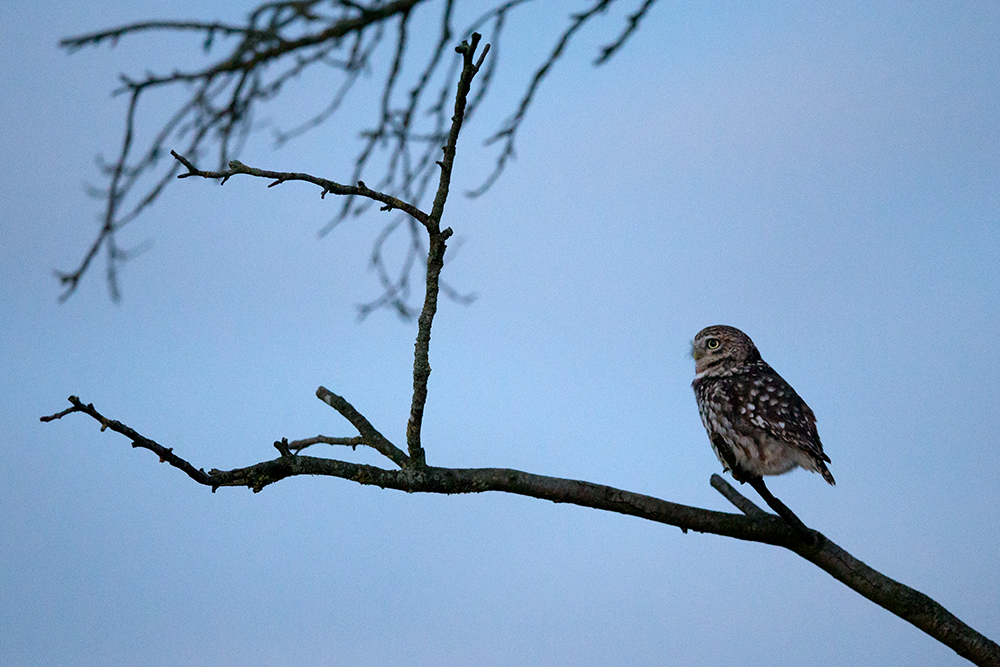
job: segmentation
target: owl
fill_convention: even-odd
[[[734,327],[719,325],[705,328],[697,334],[692,344],[692,354],[696,362],[696,375],[692,384],[703,424],[707,431],[714,451],[726,471],[730,470],[737,481],[744,482],[756,477],[786,473],[797,466],[820,474],[832,486],[836,482],[825,464],[831,461],[824,452],[816,427],[814,413],[787,382],[763,360],[756,346],[748,336]]]

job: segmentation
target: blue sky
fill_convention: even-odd
[[[224,4],[39,3],[3,5],[0,148],[8,163],[0,182],[0,434],[0,664],[27,665],[355,664],[360,665],[736,664],[965,665],[954,653],[790,553],[589,510],[498,494],[458,497],[408,495],[326,478],[289,479],[256,495],[242,489],[206,490],[81,415],[41,425],[73,393],[206,469],[236,467],[274,457],[274,439],[353,434],[346,422],[312,395],[320,383],[345,396],[390,438],[402,443],[409,406],[414,326],[383,311],[358,324],[353,306],[378,294],[365,260],[385,217],[373,211],[316,240],[337,205],[303,184],[179,182],[121,236],[124,246],[149,248],[122,270],[122,302],[109,301],[101,261],[66,304],[51,271],[76,266],[97,228],[98,207],[83,186],[100,183],[93,156],[117,151],[126,100],[109,97],[120,73],[201,61],[198,44],[132,41],[66,56],[57,39],[141,18],[239,19],[247,9]],[[995,3],[720,3],[660,3],[621,54],[599,70],[588,64],[618,30],[630,5],[583,31],[540,92],[519,139],[517,159],[489,194],[475,200],[452,196],[444,221],[456,230],[444,276],[479,297],[471,307],[443,302],[434,329],[424,441],[430,464],[505,467],[608,484],[686,504],[730,511],[708,480],[718,469],[693,403],[689,341],[706,324],[729,323],[751,334],[766,358],[813,407],[837,487],[799,470],[768,484],[803,520],[876,569],[928,594],[979,631],[1000,640],[998,433],[1000,429],[1000,10]],[[511,111],[571,9],[554,3],[515,14],[501,48],[498,84],[460,139],[454,193],[479,185],[496,155],[481,143]],[[323,128],[274,151],[266,127],[252,137],[240,158],[248,164],[348,180],[356,145],[354,125]],[[288,127],[324,105],[330,84],[306,80],[260,121]],[[382,464],[372,453],[336,450],[329,455]],[[340,118],[357,117],[369,108],[360,97]]]

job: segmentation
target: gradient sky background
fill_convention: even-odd
[[[0,665],[654,665],[962,665],[956,654],[789,552],[600,512],[500,494],[451,497],[408,495],[326,478],[292,478],[255,495],[244,489],[207,490],[80,414],[42,425],[73,393],[206,469],[236,467],[275,457],[274,439],[353,434],[348,424],[312,394],[320,383],[345,396],[391,439],[403,442],[411,382],[414,325],[383,311],[358,324],[354,307],[379,293],[365,260],[386,215],[373,212],[316,239],[337,204],[303,183],[267,189],[265,181],[178,182],[120,238],[126,247],[152,245],[122,271],[123,301],[109,301],[102,259],[64,305],[52,270],[74,268],[95,234],[100,204],[86,197],[84,183],[100,183],[93,156],[118,151],[126,99],[109,97],[118,75],[203,61],[197,40],[135,39],[66,56],[57,39],[146,17],[239,20],[249,3],[45,2],[0,5],[0,150],[7,160],[0,186],[0,435]],[[722,322],[742,328],[815,410],[837,487],[799,470],[769,484],[800,516],[864,562],[936,599],[980,632],[1000,641],[1000,455],[1000,261],[1000,6],[996,2],[680,4],[661,0],[623,53],[601,69],[589,65],[637,3],[626,3],[582,32],[540,92],[520,135],[518,159],[490,192],[476,201],[452,196],[444,221],[457,232],[444,276],[479,299],[468,308],[444,301],[435,324],[424,441],[432,465],[505,467],[605,483],[687,504],[733,511],[708,483],[719,469],[694,407],[689,341],[701,327]],[[454,193],[480,184],[496,154],[481,143],[503,121],[565,23],[570,3],[547,3],[514,13],[502,49],[497,85],[460,140]],[[357,123],[323,128],[274,152],[267,128],[253,136],[240,158],[249,164],[348,180],[356,145]],[[326,103],[331,84],[306,81],[261,118],[287,129]],[[312,453],[385,464],[375,454],[337,450]],[[338,119],[366,118],[366,101],[356,97]]]

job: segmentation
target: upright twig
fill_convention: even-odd
[[[425,297],[418,323],[413,370],[413,393],[410,415],[407,427],[407,444],[412,465],[419,467],[425,465],[425,453],[421,445],[421,431],[423,414],[427,396],[427,384],[431,370],[429,362],[429,345],[432,322],[437,309],[440,273],[443,267],[446,242],[453,232],[452,228],[440,229],[440,223],[448,196],[457,143],[465,113],[467,100],[472,80],[480,68],[489,50],[488,43],[484,48],[479,59],[475,61],[475,52],[482,35],[474,32],[471,36],[471,43],[463,41],[455,50],[463,56],[463,69],[459,81],[451,127],[446,144],[443,148],[443,159],[439,163],[441,170],[439,185],[426,226],[429,237]]]

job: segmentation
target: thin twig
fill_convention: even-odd
[[[753,477],[746,480],[758,493],[773,510],[781,517],[809,544],[814,544],[819,537],[819,533],[810,529],[782,502],[770,493],[761,477]],[[712,486],[734,505],[749,516],[770,516],[768,513],[758,507],[751,501],[741,494],[718,474],[713,474],[710,481]]]
[[[202,469],[196,469],[190,463],[173,453],[173,449],[165,447],[142,435],[126,425],[118,421],[109,419],[100,414],[92,404],[85,404],[75,395],[68,398],[73,407],[60,412],[39,419],[44,422],[54,421],[74,412],[81,412],[93,418],[101,424],[101,431],[109,429],[123,435],[131,441],[133,448],[144,448],[157,454],[161,463],[168,463],[172,466],[186,473],[191,479],[202,484],[210,486],[214,489],[220,485],[216,479]]]
[[[382,210],[398,209],[406,213],[426,226],[429,222],[429,216],[415,206],[390,195],[370,189],[360,180],[357,186],[343,185],[330,180],[299,172],[279,172],[249,167],[236,160],[229,161],[229,170],[215,171],[207,171],[198,169],[186,158],[171,150],[171,155],[188,169],[187,173],[179,174],[177,178],[200,177],[211,179],[221,179],[222,185],[231,177],[238,174],[243,174],[272,180],[268,187],[273,187],[288,181],[302,181],[312,183],[322,188],[321,199],[328,193],[339,195],[351,195],[364,197],[383,203]]]
[[[768,513],[760,508],[746,497],[741,494],[722,477],[717,474],[713,474],[710,479],[710,485],[722,494],[722,495],[747,516],[756,517],[766,516]]]
[[[598,66],[603,64],[612,58],[616,53],[637,30],[642,20],[645,16],[656,0],[644,0],[641,7],[628,17],[628,23],[626,27],[614,42],[602,48],[600,56],[594,61],[594,65]]]
[[[335,437],[318,435],[314,437],[296,440],[285,443],[289,449],[294,452],[298,452],[311,446],[318,444],[349,446],[354,450],[359,445],[364,445],[365,443],[362,436],[344,437]]]
[[[332,392],[321,385],[316,392],[318,398],[335,409],[356,428],[362,437],[365,444],[373,448],[402,468],[410,467],[411,463],[410,458],[383,435],[344,398]]]
[[[133,34],[145,31],[160,30],[204,32],[208,35],[213,35],[217,32],[226,35],[248,35],[256,32],[246,27],[226,25],[218,22],[208,23],[188,21],[148,21],[130,24],[113,29],[96,32],[60,40],[58,45],[72,52],[87,46],[95,46],[107,40],[115,45],[120,38],[128,34]]]
[[[573,15],[570,26],[564,31],[547,59],[536,71],[514,114],[507,119],[500,130],[486,140],[486,145],[503,140],[503,148],[498,157],[493,171],[479,187],[467,193],[470,197],[479,197],[488,190],[503,172],[509,159],[514,157],[517,131],[522,123],[540,85],[554,65],[558,60],[576,32],[596,15],[606,10],[612,0],[596,0],[593,6],[585,12]]]
[[[122,76],[122,85],[116,92],[132,96],[125,123],[123,147],[114,163],[100,167],[108,185],[92,192],[105,201],[103,223],[75,269],[55,272],[63,287],[60,301],[73,295],[99,252],[107,255],[107,284],[113,300],[119,299],[119,268],[129,257],[117,244],[119,231],[153,205],[181,167],[175,162],[161,163],[171,143],[186,142],[175,149],[193,160],[210,150],[219,156],[217,169],[224,169],[248,137],[258,108],[279,96],[287,83],[319,65],[335,70],[332,100],[305,122],[275,136],[279,144],[324,122],[338,109],[355,82],[384,62],[387,66],[373,129],[366,131],[350,183],[368,180],[379,191],[420,206],[433,180],[439,149],[448,136],[447,108],[459,60],[444,57],[454,34],[467,35],[488,29],[497,50],[506,18],[530,0],[494,0],[493,6],[462,30],[453,30],[454,0],[439,2],[440,20],[435,34],[413,32],[408,17],[427,0],[398,0],[372,3],[313,0],[263,1],[252,10],[244,23],[191,21],[143,21],[66,39],[60,44],[70,52],[156,31],[177,35],[200,35],[202,50],[213,55],[207,64],[161,72],[146,71],[141,77]],[[569,17],[570,22],[531,82],[514,115],[501,128],[493,139],[504,139],[495,170],[484,185],[492,184],[514,152],[514,136],[542,81],[583,24],[603,11],[617,0],[598,0],[589,10]],[[361,316],[384,306],[411,320],[421,309],[408,301],[422,263],[408,253],[402,261],[374,253],[383,294],[358,308]],[[140,144],[143,93],[169,89],[183,91],[179,103],[166,101],[167,119],[151,137]],[[340,222],[368,210],[375,200],[348,195],[319,235],[325,234]],[[498,61],[495,50],[480,75],[476,94],[470,95],[464,117],[468,120],[488,91]],[[414,56],[407,43],[432,38],[437,42],[424,69],[405,67]],[[644,0],[644,5],[628,17],[628,23],[609,53],[631,38],[653,0]],[[469,299],[453,290],[441,290],[445,296],[463,303]],[[423,232],[408,225],[396,229],[417,239]],[[400,20],[396,32],[386,28],[397,16]],[[374,53],[389,50],[384,59],[374,60]]]

